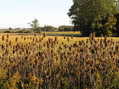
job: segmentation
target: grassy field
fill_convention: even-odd
[[[33,35],[27,34],[21,35],[23,34],[5,34],[1,33],[0,36],[0,89],[118,89],[119,87],[119,38],[112,38],[114,37],[107,38],[85,37],[76,37],[54,36],[48,36],[35,34]]]
[[[68,36],[79,37],[80,36],[80,32],[76,31],[75,32],[71,31],[67,32],[41,32],[44,33],[49,36]]]
[[[76,31],[75,32],[71,31],[67,32],[45,32],[43,33],[50,34],[80,34],[80,32]]]

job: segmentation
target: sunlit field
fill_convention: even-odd
[[[0,34],[0,89],[118,89],[119,87],[119,38],[96,38],[92,36],[88,38],[89,37],[71,37],[55,36],[35,35],[37,34],[31,35],[4,34]]]
[[[47,35],[50,36],[70,36],[79,37],[81,33],[78,31],[67,31],[69,32],[66,31],[64,32],[42,32],[42,33]]]
[[[79,34],[81,33],[77,31],[73,32],[75,31],[68,31],[70,32],[64,31],[66,32],[44,32],[42,33],[51,34]]]

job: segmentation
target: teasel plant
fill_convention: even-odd
[[[5,34],[1,35],[0,36],[0,37],[3,42],[4,43],[0,43],[0,88],[3,89],[118,89],[119,87],[119,41],[114,41],[116,40],[109,39],[106,37],[101,37],[101,39],[97,39],[94,33],[90,35],[89,39],[72,42],[75,38],[68,37],[64,37],[60,40],[61,39],[57,37],[51,38],[47,38],[47,36],[39,36],[35,35],[27,36],[16,36],[14,37],[15,41],[14,42],[12,38],[12,34],[3,35]]]

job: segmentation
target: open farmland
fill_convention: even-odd
[[[77,37],[81,36],[81,33],[78,31],[66,31],[62,32],[43,32],[41,33],[45,34],[49,36],[70,36]]]
[[[26,35],[6,34],[0,34],[0,89],[118,89],[119,87],[119,38],[96,38],[92,36],[90,38],[86,37],[87,38],[81,37],[83,38],[67,37],[43,36],[33,35]]]

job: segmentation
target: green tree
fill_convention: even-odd
[[[117,34],[116,28],[117,29],[116,27],[117,19],[114,15],[110,15],[108,16],[107,16],[101,20],[94,21],[92,24],[92,29],[96,34],[98,36],[102,36],[100,35],[107,36],[116,36]]]
[[[30,27],[31,26],[33,31],[35,32],[39,32],[40,31],[39,22],[37,19],[35,19],[30,23]]]
[[[95,31],[92,26],[93,26],[95,22],[102,21],[102,19],[108,16],[108,15],[112,15],[116,13],[117,13],[116,7],[117,8],[115,4],[115,0],[73,0],[73,4],[70,9],[68,14],[71,18],[72,19],[72,23],[77,27],[78,25],[80,28],[81,33],[82,31],[82,35],[88,35],[93,32],[95,32]]]

